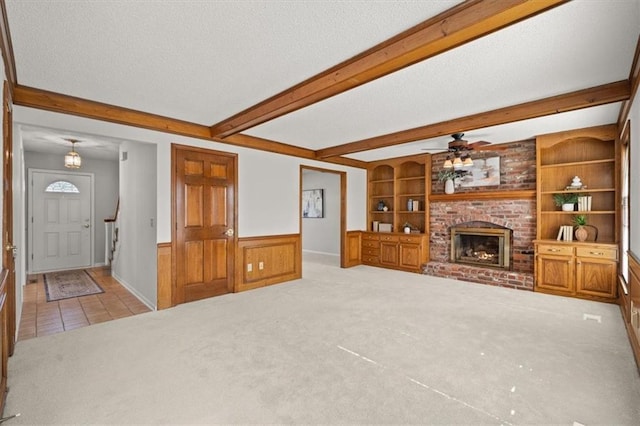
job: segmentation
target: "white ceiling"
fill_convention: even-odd
[[[455,1],[193,1],[29,1],[5,0],[19,84],[211,126],[459,3]],[[640,28],[640,0],[575,0],[539,15],[362,86],[245,131],[243,133],[315,150],[604,84],[628,78]],[[537,134],[618,121],[619,103],[467,132],[466,140],[480,139],[500,143],[530,138]],[[422,147],[445,146],[449,138],[443,137],[348,155],[354,159],[369,160],[420,153]],[[46,128],[31,133],[46,140]],[[69,129],[50,135],[59,138]]]

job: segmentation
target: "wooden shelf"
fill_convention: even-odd
[[[429,201],[463,201],[483,199],[532,199],[536,197],[536,190],[521,190],[519,191],[486,191],[462,192],[451,194],[429,194]]]
[[[578,193],[576,194],[584,193],[589,194],[587,193],[606,192],[616,192],[615,188],[598,188],[596,189],[588,189],[574,190],[568,189],[549,191],[542,191],[539,193],[544,194],[569,193]]]
[[[553,164],[541,165],[540,167],[543,169],[548,168],[571,167],[581,166],[588,165],[596,164],[611,163],[615,163],[615,159],[611,158],[596,160],[585,161],[573,162],[568,162]]]
[[[578,215],[576,214],[590,215],[614,214],[617,212],[615,211],[601,211],[603,210],[596,211],[590,210],[592,211],[561,211],[557,210],[559,211],[543,211],[539,212],[542,214],[553,215]]]

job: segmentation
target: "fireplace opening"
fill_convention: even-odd
[[[451,227],[451,262],[469,264],[480,266],[505,269],[510,270],[511,240],[511,230],[503,228]]]

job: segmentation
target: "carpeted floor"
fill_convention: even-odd
[[[231,294],[55,335],[19,342],[9,364],[9,391],[5,414],[22,413],[9,424],[210,424],[214,423],[399,424],[640,424],[640,380],[617,305],[613,305],[474,284],[364,266],[342,270],[329,262],[306,258],[303,279],[248,292]]]

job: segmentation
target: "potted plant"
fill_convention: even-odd
[[[557,193],[553,195],[553,198],[556,206],[561,206],[563,211],[574,211],[574,207],[578,200],[578,194],[574,193]]]
[[[576,238],[576,240],[581,241],[585,241],[588,236],[588,230],[584,227],[591,226],[587,224],[587,219],[586,215],[577,215],[573,217],[573,222],[575,226],[575,230],[574,234]]]
[[[457,176],[456,172],[452,169],[443,169],[438,174],[438,180],[445,183],[445,187],[444,189],[446,194],[454,194],[454,180]]]

